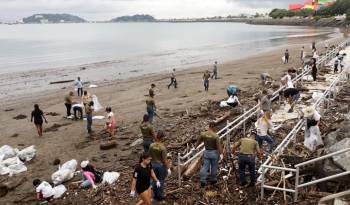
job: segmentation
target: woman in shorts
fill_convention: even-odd
[[[140,162],[135,168],[132,181],[130,197],[135,197],[135,190],[139,196],[140,195],[141,200],[136,204],[138,205],[144,204],[147,205],[151,205],[152,192],[151,189],[151,177],[156,183],[157,187],[160,187],[160,183],[155,174],[152,168],[150,155],[147,153],[143,153],[140,158]]]
[[[43,132],[42,123],[43,125],[43,118],[47,124],[48,123],[46,119],[42,110],[41,111],[38,104],[35,104],[34,107],[34,109],[31,114],[31,121],[32,123],[34,118],[34,123],[36,127],[39,137],[41,137]]]

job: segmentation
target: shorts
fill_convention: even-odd
[[[37,125],[42,125],[43,123],[42,119],[41,121],[35,121],[34,119],[34,124]]]
[[[292,96],[293,101],[298,101],[300,98],[300,93],[297,94]]]
[[[149,189],[150,188],[150,184],[149,183],[147,187],[147,184],[146,186],[139,184],[141,185],[137,184],[136,187],[136,191],[139,195],[143,193]]]

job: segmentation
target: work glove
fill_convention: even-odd
[[[166,171],[168,172],[168,176],[172,175],[171,174],[171,169],[170,168]]]
[[[223,154],[220,154],[219,162],[221,162],[223,159]]]
[[[131,191],[130,193],[130,197],[134,198],[135,196],[135,191]]]
[[[97,189],[97,186],[96,185],[92,185],[93,189]]]
[[[160,180],[157,180],[156,185],[157,188],[160,188],[161,186],[160,182],[158,181]]]

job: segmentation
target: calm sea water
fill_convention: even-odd
[[[113,69],[116,74],[136,70],[141,70],[145,73],[160,71],[174,67],[185,67],[211,63],[215,60],[221,61],[230,60],[248,55],[287,43],[292,38],[303,36],[311,36],[334,31],[330,29],[316,29],[299,27],[267,26],[259,26],[236,23],[122,23],[118,24],[54,24],[32,25],[0,25],[0,74],[22,71],[59,68],[70,66],[106,61],[114,61]]]
[[[295,42],[298,37],[323,35],[333,33],[337,30],[329,28],[316,28],[281,26],[258,26],[239,23],[117,23],[113,24],[54,24],[32,25],[0,25],[0,105],[9,103],[16,98],[24,98],[27,94],[40,93],[65,87],[69,89],[73,89],[73,83],[49,85],[51,81],[72,80],[79,76],[84,80],[99,84],[100,81],[122,79],[164,71],[169,71],[173,68],[182,69],[195,66],[209,65],[216,61],[220,63],[231,60],[242,58],[280,46]]]

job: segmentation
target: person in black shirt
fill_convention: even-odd
[[[160,183],[155,174],[151,164],[151,159],[152,159],[148,153],[143,153],[140,158],[140,163],[136,166],[134,171],[133,176],[131,187],[131,191],[130,195],[131,197],[135,197],[135,191],[139,194],[141,199],[137,204],[140,204],[151,205],[152,192],[151,191],[151,177],[156,183],[157,187],[160,187]]]
[[[31,122],[33,122],[33,117],[34,119],[34,123],[36,127],[39,137],[41,137],[43,132],[42,123],[43,125],[43,118],[47,124],[48,123],[46,119],[42,110],[41,111],[38,104],[35,104],[34,107],[34,109],[31,114]]]
[[[288,113],[292,113],[295,106],[300,97],[300,94],[298,89],[294,88],[289,88],[284,91],[284,97],[287,98],[288,102],[289,103],[291,107],[288,112]]]
[[[314,81],[316,81],[317,77],[317,68],[316,61],[317,63],[316,58],[313,58],[312,61],[313,62],[312,65],[312,76]]]

